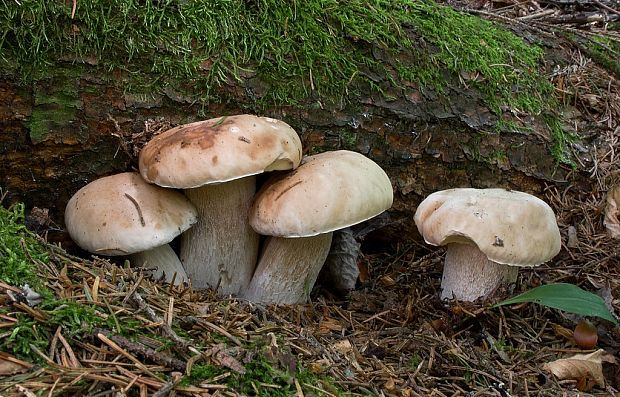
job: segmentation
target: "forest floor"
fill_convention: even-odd
[[[523,304],[494,308],[486,301],[468,305],[438,300],[444,251],[413,241],[386,251],[361,254],[359,287],[341,299],[318,286],[309,305],[262,306],[185,287],[173,287],[152,281],[141,272],[100,259],[79,258],[37,238],[47,252],[47,261],[29,257],[61,306],[51,307],[32,305],[24,289],[0,283],[1,301],[12,308],[0,317],[0,395],[106,395],[300,396],[616,396],[620,394],[620,327],[592,317],[600,336],[596,348],[586,351],[577,347],[572,334],[579,317],[534,304]],[[597,145],[590,148],[574,147],[578,162],[580,149],[594,152],[591,164],[577,164],[575,172],[589,172],[592,186],[569,186],[561,191],[550,185],[545,198],[556,213],[563,240],[562,252],[549,263],[520,272],[516,287],[499,295],[511,296],[543,284],[558,282],[571,283],[601,295],[614,313],[620,313],[620,253],[617,240],[609,234],[618,222],[613,192],[619,180],[620,130],[620,86],[612,68],[596,63],[575,43],[565,49],[575,64],[548,72],[568,110],[565,121],[582,131],[591,130]],[[493,3],[451,0],[449,4],[502,23],[557,34],[559,29],[588,40],[603,36],[618,41],[618,27],[610,30],[603,17],[620,16],[615,8],[598,1]],[[566,380],[550,374],[545,365],[559,359],[595,352],[580,364],[568,364]]]

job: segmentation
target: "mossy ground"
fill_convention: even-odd
[[[0,205],[0,282],[12,287],[23,288],[26,283],[41,296],[41,301],[34,305],[18,295],[16,302],[7,302],[0,307],[0,315],[5,322],[0,338],[0,352],[12,354],[20,360],[47,368],[50,358],[43,357],[56,347],[57,334],[62,336],[67,348],[77,350],[97,343],[93,336],[101,332],[109,332],[135,342],[150,340],[163,355],[168,354],[176,348],[173,341],[157,333],[156,328],[146,327],[139,313],[126,309],[113,297],[97,299],[84,278],[65,266],[59,269],[59,252],[51,254],[48,247],[24,227],[24,205],[18,204],[7,209]],[[224,365],[199,362],[186,372],[178,384],[185,386],[214,382],[248,396],[289,396],[295,394],[299,387],[320,396],[329,394],[320,392],[322,387],[340,393],[327,376],[315,374],[297,364],[296,357],[282,348],[267,344],[262,336],[242,341],[242,346],[234,346],[245,356],[241,362],[227,356],[229,360],[241,363],[242,368],[232,371]],[[202,340],[179,327],[175,322],[172,326],[177,335],[190,341],[196,349],[207,350],[214,344],[226,349],[230,341],[225,337],[213,332]],[[89,384],[75,381],[74,392],[80,395]],[[0,379],[7,382],[0,386],[0,395],[12,381],[3,373]],[[156,375],[161,379],[167,379],[170,371],[162,368]],[[85,284],[77,291],[71,284],[77,280],[82,280]],[[76,266],[85,270],[92,265],[85,261]],[[101,286],[110,281],[109,277],[101,277]],[[121,284],[127,282],[118,277],[117,282]],[[272,342],[276,341],[276,335],[272,334]],[[310,387],[318,384],[318,391]],[[3,288],[2,299],[6,299]],[[65,293],[70,297],[58,296]]]

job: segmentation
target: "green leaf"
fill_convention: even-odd
[[[602,318],[612,322],[618,324],[617,320],[609,310],[601,297],[590,292],[584,290],[575,285],[567,283],[554,283],[540,286],[515,297],[505,300],[494,305],[493,307],[518,303],[529,302],[537,303],[541,305],[571,313]]]

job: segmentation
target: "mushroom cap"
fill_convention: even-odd
[[[344,150],[340,150],[304,157],[300,166],[294,171],[274,176],[268,180],[256,195],[249,212],[249,223],[259,234],[283,237],[304,237],[329,232],[359,223],[375,216],[391,207],[393,199],[393,192],[389,178],[379,165],[361,154]]]
[[[216,118],[175,127],[153,138],[141,151],[139,157],[139,167],[142,177],[147,181],[164,187],[185,188],[193,188],[212,183],[219,183],[261,173],[265,171],[294,169],[299,165],[302,155],[302,144],[296,132],[285,122],[271,118],[252,115],[235,115]]]
[[[420,203],[414,216],[416,226],[428,244],[438,246],[454,243],[474,244],[492,261],[502,264],[517,266],[536,266],[553,258],[561,248],[560,234],[554,213],[547,203],[538,198],[527,193],[499,188],[486,189],[456,188],[433,193]]]
[[[72,239],[82,248],[90,252],[103,255],[126,255],[147,250],[166,244],[187,229],[197,221],[197,211],[185,196],[179,192],[149,184],[141,178],[138,173],[128,172],[97,179],[77,191],[68,202],[65,213],[65,225]]]

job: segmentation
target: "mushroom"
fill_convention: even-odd
[[[391,183],[385,172],[373,161],[358,153],[343,150],[323,153],[306,157],[295,171],[272,176],[258,192],[250,209],[249,220],[251,225],[258,233],[268,236],[264,245],[256,270],[248,288],[241,292],[241,297],[254,302],[286,304],[306,302],[329,251],[333,231],[359,223],[375,216],[391,207],[393,199]]]
[[[518,267],[530,267],[539,265],[553,258],[561,248],[560,235],[553,210],[543,200],[526,193],[498,188],[488,189],[456,188],[433,193],[420,203],[414,216],[415,223],[426,243],[437,246],[447,246],[441,285],[441,300],[454,298],[463,301],[473,301],[482,297],[488,297],[502,284],[516,282]]]
[[[294,169],[300,164],[302,153],[301,142],[296,132],[284,122],[270,118],[251,115],[237,115],[224,117],[178,126],[155,137],[142,150],[139,156],[140,171],[144,179],[157,185],[184,189],[185,194],[198,209],[198,223],[189,231],[182,236],[180,258],[193,285],[198,288],[214,287],[222,294],[235,294],[248,284],[255,268],[258,251],[258,236],[248,224],[247,212],[256,190],[256,174],[268,171]]]
[[[197,221],[197,211],[185,196],[179,192],[149,184],[142,179],[138,173],[128,172],[97,179],[78,190],[67,203],[65,214],[65,222],[67,230],[75,243],[83,249],[95,254],[110,256],[128,255],[132,263],[156,269],[154,275],[157,279],[163,275],[166,281],[178,284],[187,280],[187,276],[179,259],[168,243],[191,226]]]

